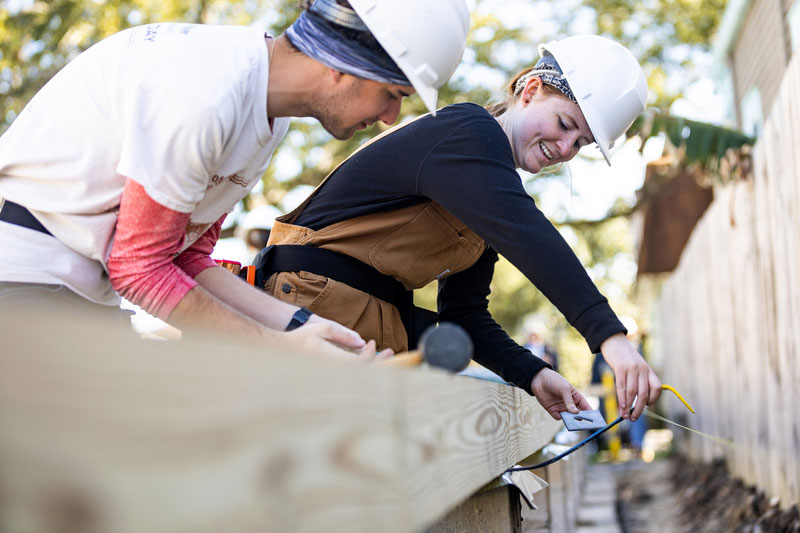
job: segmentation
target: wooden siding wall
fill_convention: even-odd
[[[697,415],[683,416],[685,409],[672,397],[664,401],[670,419],[685,418],[691,427],[734,441],[734,447],[722,446],[697,435],[680,431],[684,449],[693,457],[704,460],[725,455],[732,473],[780,498],[783,506],[800,502],[800,411],[796,397],[800,388],[800,55],[796,55],[788,69],[754,151],[754,179],[717,190],[713,203],[696,228],[673,275],[665,285],[657,311],[656,345],[662,362],[661,379],[678,388],[697,409]]]
[[[743,99],[751,86],[758,86],[761,95],[764,117],[768,116],[777,93],[780,82],[788,61],[786,50],[786,35],[785,12],[780,0],[756,0],[747,16],[732,54],[735,96],[737,100],[736,105],[740,108]]]

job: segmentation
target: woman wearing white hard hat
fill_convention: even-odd
[[[514,264],[553,302],[586,340],[593,352],[601,352],[616,374],[619,404],[626,416],[638,394],[633,420],[660,395],[660,381],[626,337],[626,330],[563,238],[537,207],[523,187],[517,169],[538,172],[544,167],[572,159],[583,145],[596,143],[607,159],[610,146],[645,108],[648,88],[642,70],[628,49],[606,38],[591,35],[571,37],[540,46],[541,60],[511,81],[506,101],[485,108],[472,104],[456,104],[440,109],[436,119],[425,116],[391,131],[360,149],[330,174],[305,203],[276,222],[267,248],[259,253],[257,283],[272,295],[338,321],[398,352],[413,347],[420,332],[421,312],[414,309],[411,291],[438,279],[438,320],[456,322],[465,328],[475,344],[475,360],[532,394],[557,419],[560,411],[589,408],[584,398],[548,365],[512,340],[489,315],[487,298],[498,252]]]

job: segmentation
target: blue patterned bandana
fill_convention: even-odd
[[[391,58],[386,54],[380,54],[353,40],[347,39],[316,13],[306,10],[286,31],[287,36],[293,45],[305,55],[320,62],[328,67],[354,76],[379,82],[410,86],[411,83]]]
[[[352,29],[365,32],[370,31],[353,9],[340,5],[334,0],[315,0],[309,8],[310,11],[317,13],[323,18],[332,23]]]
[[[515,85],[514,96],[520,94],[531,77],[535,76],[539,76],[544,84],[548,85],[558,90],[577,105],[577,101],[573,93],[558,64],[552,56],[546,55],[537,62],[534,68],[519,79]]]

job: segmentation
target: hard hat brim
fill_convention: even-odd
[[[436,117],[438,97],[438,90],[420,83],[414,85],[414,79],[409,79],[426,107],[430,112],[432,116]]]

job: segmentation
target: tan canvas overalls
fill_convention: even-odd
[[[336,171],[341,163],[325,179],[303,204],[290,213],[276,219],[267,245],[293,244],[319,247],[350,256],[397,280],[408,290],[420,288],[435,280],[465,270],[476,262],[485,249],[484,241],[440,205],[430,200],[406,208],[367,215],[341,221],[316,231],[293,223],[314,195]],[[409,341],[400,313],[394,305],[333,279],[304,271],[275,273],[266,282],[264,289],[276,298],[308,309],[321,316],[336,321],[358,332],[363,338],[376,340],[379,349],[391,348],[397,352],[408,350]]]

